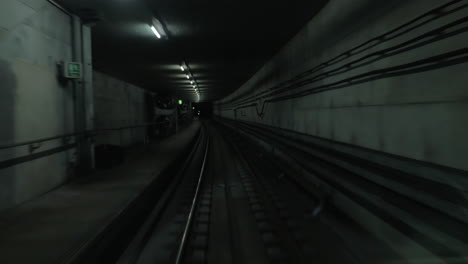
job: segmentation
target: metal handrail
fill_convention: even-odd
[[[90,131],[86,131],[74,133],[58,135],[56,136],[27,141],[17,143],[13,143],[4,145],[0,145],[0,150],[13,148],[30,145],[40,143],[51,141],[59,139],[72,137],[83,136],[87,136],[91,137],[100,134],[108,132],[118,131],[136,128],[146,127],[154,125],[163,124],[171,121],[165,121],[163,122],[148,123],[134,126],[120,127],[116,128],[102,129]]]
[[[187,242],[189,230],[191,226],[195,209],[197,204],[200,189],[203,178],[207,157],[209,146],[209,137],[208,139],[203,160],[202,167],[200,171],[200,175],[198,181],[197,186],[194,197],[189,214],[187,221],[182,237],[181,242],[179,246],[176,258],[175,264],[180,264],[182,261],[182,257],[184,252],[185,246]]]

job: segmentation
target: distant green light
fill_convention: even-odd
[[[183,103],[182,99],[181,101],[180,99],[178,102],[179,105],[182,105]]]

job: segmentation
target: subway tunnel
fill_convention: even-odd
[[[300,263],[328,264],[459,264],[468,262],[468,0],[292,0],[288,1],[178,0],[0,0],[0,264],[152,264],[236,264]]]

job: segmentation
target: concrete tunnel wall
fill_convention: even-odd
[[[93,75],[94,96],[95,110],[95,119],[96,130],[112,128],[138,126],[146,123],[145,116],[145,96],[146,92],[144,89],[115,78],[103,73],[95,71]],[[134,144],[143,142],[146,136],[146,128],[135,128],[117,132],[101,134],[96,137],[96,145],[105,144],[111,144],[121,146],[129,146]]]
[[[7,144],[49,137],[74,132],[74,109],[73,90],[70,84],[63,86],[57,81],[56,62],[61,61],[72,61],[72,37],[71,18],[46,1],[16,0],[2,0],[0,6],[0,145]],[[65,151],[31,161],[0,169],[0,209],[11,207],[49,190],[66,181],[70,175],[70,164],[74,162],[75,149],[70,149]],[[0,162],[29,155],[29,145],[15,148],[0,150]],[[38,151],[44,151],[56,148],[62,145],[61,139],[43,143]]]
[[[76,92],[71,81],[60,83],[57,77],[57,62],[74,60],[73,53],[73,39],[72,18],[45,0],[1,0],[0,9],[0,145],[4,145],[73,133],[77,130],[76,119],[77,103],[75,98]],[[74,177],[76,167],[79,162],[77,148],[59,149],[64,146],[63,139],[40,143],[40,148],[31,152],[28,145],[14,148],[0,150],[0,210],[13,207],[59,186]],[[99,72],[93,71],[90,52],[85,59],[84,71],[87,76],[83,81],[89,87],[93,87],[91,95],[93,102],[86,98],[87,116],[94,125],[85,129],[110,129],[145,124],[144,90]],[[138,128],[115,133],[100,134],[95,139],[97,144],[112,144],[126,146],[143,141],[146,134],[145,129]],[[54,154],[21,162],[16,162],[27,156],[58,150]],[[83,30],[83,44],[90,46],[91,36],[89,30]],[[83,85],[76,89],[83,89]]]
[[[331,0],[323,10],[313,19],[245,84],[232,94],[215,103],[215,114],[222,117],[272,126],[414,159],[464,170],[468,170],[466,159],[468,151],[467,97],[468,93],[468,62],[466,51],[468,40],[468,34],[466,29],[467,1],[436,0],[388,1],[361,0],[357,1]],[[438,12],[429,12],[440,7]]]

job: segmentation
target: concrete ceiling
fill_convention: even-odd
[[[245,82],[322,8],[328,0],[292,0],[284,1],[262,0],[100,0],[62,0],[64,4],[76,12],[81,13],[83,9],[88,8],[97,11],[102,20],[93,29],[94,68],[152,91],[176,95],[186,99],[197,100],[196,94],[183,72],[179,68],[182,61],[186,61],[200,89],[200,101],[212,101],[227,95]],[[168,35],[168,40],[157,39],[150,28],[153,16],[163,23]]]

